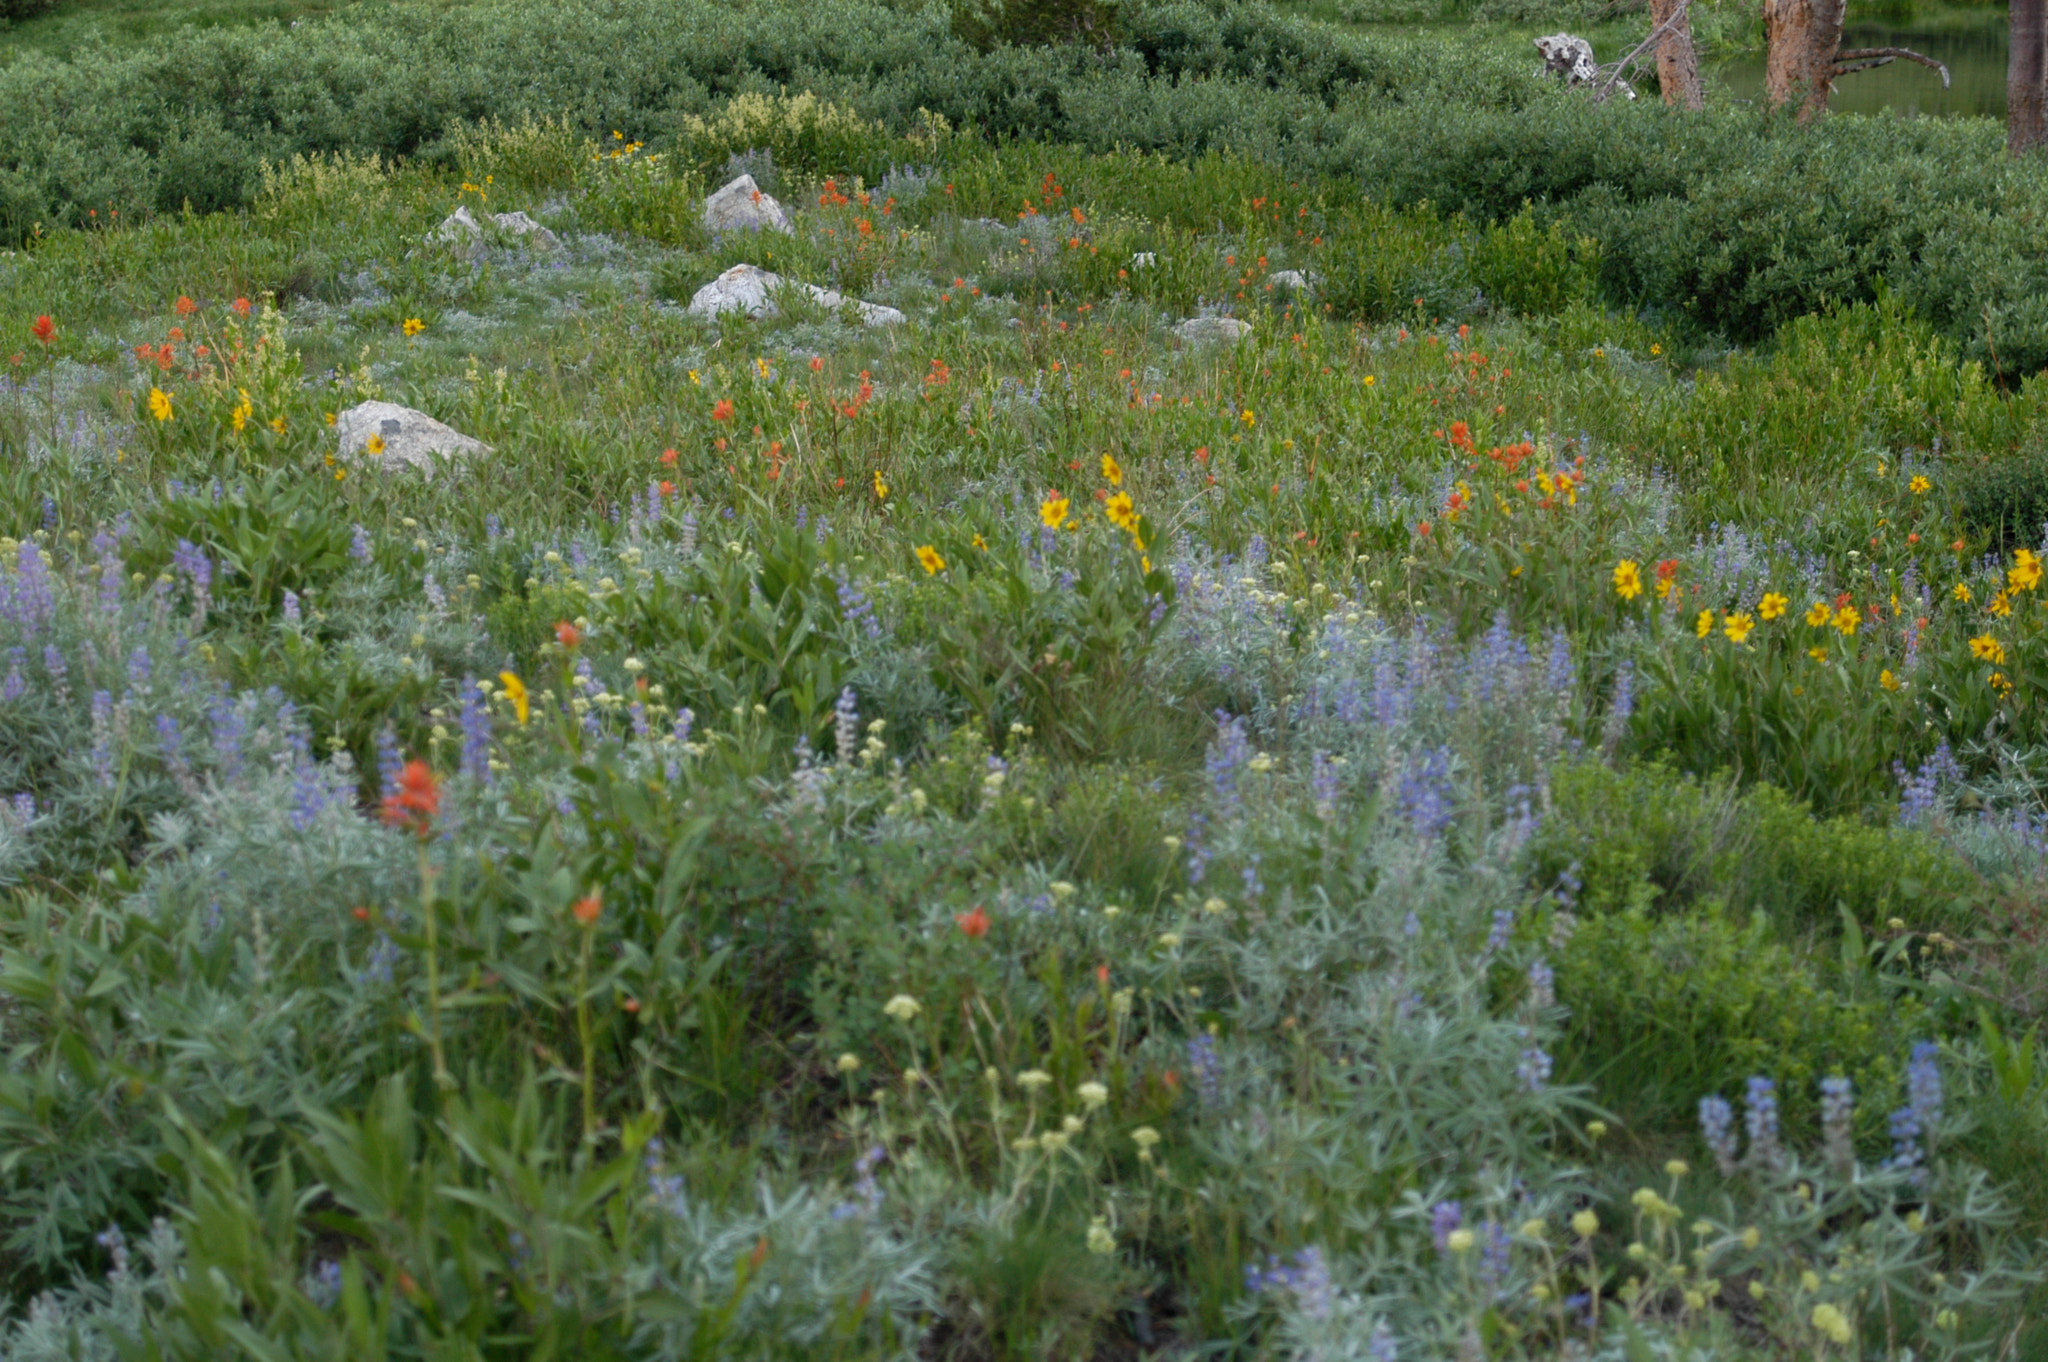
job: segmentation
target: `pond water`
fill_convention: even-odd
[[[1842,112],[1875,113],[1888,108],[1904,113],[1936,115],[1987,115],[2003,120],[2006,110],[2007,20],[2003,10],[1982,15],[1981,21],[1945,23],[1937,29],[1915,29],[1911,24],[1889,25],[1853,22],[1846,28],[1842,48],[1906,47],[1945,63],[1951,69],[1951,87],[1944,90],[1938,72],[1906,60],[1844,77],[1837,83],[1829,108]],[[1728,94],[1738,99],[1762,99],[1764,63],[1761,54],[1715,65],[1713,70]]]

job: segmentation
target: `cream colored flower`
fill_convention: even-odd
[[[1028,1092],[1034,1092],[1052,1083],[1051,1075],[1043,1070],[1031,1069],[1017,1075],[1017,1084]]]
[[[922,1011],[921,1003],[907,994],[897,994],[882,1008],[886,1015],[899,1022],[907,1023],[915,1019]]]
[[[1105,1105],[1109,1096],[1108,1090],[1104,1084],[1093,1080],[1083,1083],[1076,1089],[1076,1093],[1088,1110],[1098,1109]]]
[[[839,1056],[836,1062],[836,1068],[839,1073],[849,1075],[858,1071],[862,1066],[861,1060],[855,1055],[849,1052]]]

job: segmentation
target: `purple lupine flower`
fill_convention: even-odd
[[[1518,1080],[1532,1092],[1541,1092],[1549,1080],[1553,1069],[1553,1060],[1542,1048],[1533,1045],[1520,1053],[1516,1072]]]
[[[1449,1253],[1449,1239],[1452,1232],[1463,1224],[1463,1206],[1455,1200],[1446,1200],[1438,1203],[1432,1208],[1431,1227],[1433,1240],[1439,1253]]]
[[[65,658],[55,646],[46,644],[43,650],[43,658],[44,668],[51,681],[53,689],[59,701],[68,704],[70,697],[68,685],[68,668]]]
[[[1508,944],[1514,928],[1516,915],[1512,908],[1502,908],[1494,911],[1491,925],[1484,952],[1489,956],[1500,951]]]
[[[1734,1115],[1730,1103],[1717,1095],[1701,1099],[1698,1110],[1703,1137],[1709,1148],[1723,1177],[1732,1178],[1736,1172],[1739,1148],[1738,1138],[1734,1132]]]
[[[176,774],[182,774],[187,766],[182,754],[182,735],[177,719],[168,713],[159,713],[155,720],[155,727],[160,747],[167,765]]]
[[[387,723],[375,736],[380,798],[388,798],[398,792],[404,764],[403,757],[394,728]]]
[[[288,741],[292,751],[293,787],[293,804],[288,818],[295,831],[304,832],[311,828],[329,802],[329,792],[320,767],[312,755],[310,737],[303,727],[286,719],[290,725]]]
[[[37,818],[37,807],[34,795],[24,792],[12,796],[5,807],[19,829],[25,829]]]
[[[1779,1145],[1778,1105],[1773,1081],[1766,1077],[1755,1076],[1747,1080],[1745,1099],[1745,1124],[1751,1162],[1764,1169],[1775,1169],[1780,1164],[1782,1152]]]
[[[195,613],[203,616],[209,607],[213,565],[205,551],[182,537],[175,543],[171,564],[174,574],[185,577],[192,593]]]
[[[366,527],[359,522],[352,525],[351,542],[349,553],[353,560],[360,563],[369,563],[374,555],[369,533]]]
[[[1538,958],[1531,963],[1527,972],[1531,1005],[1540,1010],[1546,1010],[1555,1004],[1554,972],[1544,959]]]
[[[489,766],[492,736],[492,721],[475,680],[469,677],[462,685],[459,721],[463,736],[462,771],[480,783],[488,783],[492,778]]]
[[[89,757],[97,782],[105,788],[113,785],[113,701],[109,692],[102,689],[93,693],[90,706],[92,741]]]
[[[1187,855],[1186,874],[1190,884],[1200,884],[1206,876],[1206,868],[1214,853],[1207,843],[1206,834],[1209,823],[1208,815],[1198,809],[1190,813],[1188,828],[1184,838],[1184,845]]]
[[[1914,1044],[1907,1068],[1906,1078],[1909,1104],[1925,1131],[1931,1135],[1942,1119],[1944,1097],[1942,1080],[1938,1065],[1939,1047],[1929,1040]]]
[[[1921,1143],[1923,1127],[1913,1107],[1909,1105],[1893,1111],[1890,1117],[1890,1132],[1894,1152],[1888,1166],[1898,1171],[1910,1171],[1916,1184],[1924,1181],[1924,1150]]]
[[[853,1199],[834,1208],[832,1215],[834,1220],[871,1219],[880,1211],[885,1196],[874,1175],[874,1168],[886,1158],[886,1149],[878,1143],[865,1151],[855,1163],[856,1179]]]
[[[1368,1354],[1373,1362],[1398,1362],[1399,1355],[1397,1342],[1390,1328],[1384,1320],[1376,1322],[1367,1344]]]
[[[1610,752],[1615,749],[1626,735],[1633,712],[1635,676],[1632,660],[1623,659],[1616,668],[1608,713],[1603,727],[1603,743]]]
[[[48,564],[41,550],[33,540],[23,540],[18,549],[16,571],[11,589],[11,614],[24,631],[25,638],[32,639],[39,628],[53,618],[55,603]]]
[[[1918,769],[1909,775],[1903,763],[1894,762],[1893,772],[1901,787],[1898,822],[1909,826],[1923,823],[1940,808],[1943,788],[1962,781],[1964,773],[1954,758],[1948,744],[1944,740]]]
[[[1221,1105],[1220,1061],[1217,1055],[1214,1037],[1206,1033],[1200,1033],[1187,1042],[1186,1051],[1189,1068],[1195,1079],[1202,1106],[1206,1110],[1213,1110]]]
[[[871,602],[863,590],[854,584],[849,574],[842,568],[835,574],[838,584],[837,596],[843,618],[847,623],[860,625],[870,639],[878,639],[883,635]]]
[[[209,724],[216,767],[224,780],[231,782],[240,778],[243,762],[243,745],[246,734],[246,721],[239,707],[225,694],[215,700],[209,709]]]
[[[686,707],[679,710],[673,724],[673,735],[678,745],[685,744],[689,742],[694,723],[694,712]]]
[[[1561,627],[1552,630],[1549,640],[1550,644],[1546,665],[1545,686],[1552,694],[1563,697],[1568,695],[1576,684],[1576,671],[1569,635]]]
[[[1327,753],[1316,749],[1311,758],[1311,796],[1317,818],[1326,824],[1334,822],[1339,791],[1338,768]]]
[[[295,625],[301,623],[301,603],[299,595],[293,591],[288,589],[283,592],[282,611],[282,618],[287,623]]]
[[[1404,770],[1397,787],[1397,805],[1419,834],[1426,839],[1434,839],[1448,827],[1454,814],[1450,781],[1450,752],[1448,747],[1439,747],[1424,753]]]
[[[128,662],[128,672],[131,689],[147,691],[152,673],[152,660],[146,648],[138,645],[131,653]]]
[[[0,701],[11,702],[18,700],[26,693],[26,683],[21,670],[21,657],[24,650],[17,648],[11,650],[12,654],[4,681],[0,681]]]
[[[1480,1239],[1479,1278],[1484,1285],[1497,1290],[1507,1278],[1511,1269],[1511,1241],[1508,1232],[1498,1221],[1488,1220]]]
[[[488,540],[494,541],[502,537],[503,533],[502,524],[499,516],[495,513],[489,513],[486,518],[485,526]]]
[[[856,693],[851,686],[843,688],[834,705],[834,736],[836,761],[843,766],[851,765],[857,759],[859,742],[859,716]]]
[[[1308,1246],[1298,1251],[1291,1261],[1284,1261],[1277,1255],[1269,1255],[1263,1272],[1256,1263],[1246,1264],[1246,1282],[1249,1292],[1286,1297],[1300,1314],[1309,1319],[1319,1321],[1328,1319],[1335,1305],[1335,1287],[1320,1247]]]
[[[393,982],[393,967],[399,953],[395,944],[385,932],[380,931],[365,959],[364,966],[356,975],[356,982],[360,985],[373,983],[387,985]]]
[[[1854,1104],[1851,1080],[1840,1075],[1821,1080],[1821,1115],[1824,1153],[1829,1164],[1839,1175],[1846,1176],[1854,1169],[1854,1155],[1852,1131]]]

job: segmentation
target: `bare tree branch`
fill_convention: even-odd
[[[1594,94],[1594,103],[1604,102],[1616,84],[1622,82],[1623,75],[1640,56],[1668,31],[1674,28],[1687,12],[1691,0],[1679,0],[1679,4],[1666,21],[1652,29],[1649,35],[1633,50],[1614,65],[1612,72]]]
[[[1948,68],[1939,61],[1908,49],[1888,47],[1880,48],[1841,50],[1836,55],[1836,63],[1861,63],[1856,65],[1838,66],[1834,74],[1841,75],[1885,65],[1895,59],[1904,59],[1929,67],[1940,74],[1944,88],[1950,88],[1950,73]]]

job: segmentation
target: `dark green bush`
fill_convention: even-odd
[[[1713,1093],[1734,1099],[1751,1075],[1771,1077],[1778,1085],[1791,1131],[1812,1129],[1818,1080],[1836,1072],[1850,1076],[1861,1093],[1891,1091],[1917,1016],[1917,1007],[1834,985],[1828,966],[1772,936],[1761,917],[1742,925],[1710,901],[1680,913],[1655,914],[1639,909],[1596,918],[1577,930],[1557,966],[1557,997],[1571,1013],[1559,1058],[1564,1073],[1594,1083],[1596,1100],[1613,1105],[1631,1125],[1678,1132],[1690,1129],[1698,1099]],[[1882,1118],[1874,1102],[1865,1104],[1865,1134],[1872,1134]]]
[[[1835,932],[1844,910],[1866,927],[1901,915],[1918,927],[1955,926],[1968,911],[1973,880],[1961,859],[1932,837],[1906,828],[1873,826],[1851,818],[1819,819],[1789,795],[1763,783],[1741,791],[1731,779],[1690,779],[1659,763],[1645,762],[1618,771],[1592,762],[1560,768],[1553,777],[1554,810],[1534,845],[1538,874],[1547,879],[1576,866],[1582,908],[1594,915],[1637,909],[1682,912],[1712,893],[1738,914],[1753,914],[1799,934]]]
[[[1969,532],[1986,537],[1992,550],[2005,555],[2016,547],[2039,547],[2048,523],[2048,449],[2036,439],[2014,454],[1979,454],[1958,462],[1952,478],[1953,498],[1959,518]]]
[[[955,0],[952,26],[954,34],[983,52],[1000,44],[1031,46],[1050,43],[1077,42],[1107,47],[1115,40],[1117,0]]]

